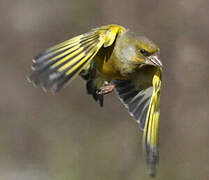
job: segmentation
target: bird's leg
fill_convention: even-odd
[[[104,86],[100,88],[97,92],[97,94],[103,94],[104,95],[110,93],[114,90],[115,86],[115,85],[109,82],[105,81]]]

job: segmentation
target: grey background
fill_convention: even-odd
[[[160,0],[131,0],[127,1],[115,0],[98,1],[94,0],[12,0],[8,1],[4,0],[0,2],[0,85],[0,180],[116,180],[145,180],[149,179],[141,146],[141,133],[136,124],[128,114],[115,95],[107,95],[105,99],[105,107],[101,109],[86,92],[84,83],[79,77],[55,96],[47,94],[29,84],[25,78],[30,72],[31,59],[40,52],[49,47],[81,33],[87,32],[91,28],[107,24],[116,23],[127,27],[133,31],[144,34],[158,44],[161,49],[161,58],[164,64],[163,83],[161,98],[160,143],[160,161],[156,180],[194,180],[199,179],[204,180],[209,179],[209,74],[209,27],[208,14],[209,0],[178,0],[174,1]]]

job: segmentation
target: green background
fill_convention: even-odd
[[[77,79],[55,96],[44,93],[27,82],[26,77],[30,72],[31,59],[40,52],[49,47],[81,33],[86,32],[94,27],[114,23],[122,25],[136,32],[144,34],[158,44],[161,49],[161,58],[164,65],[163,80],[163,87],[161,95],[160,144],[160,161],[156,180],[204,180],[209,179],[209,29],[208,10],[209,0],[177,0],[173,1],[161,0],[131,0],[127,1],[117,0],[105,0],[101,1],[91,0],[2,0],[0,4],[0,99],[0,180],[145,180],[150,179],[147,174],[147,170],[141,146],[141,133],[136,123],[128,114],[126,110],[114,94],[105,96],[104,108],[100,108],[86,92],[85,84],[81,78]]]

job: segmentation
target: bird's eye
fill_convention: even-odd
[[[150,55],[149,52],[145,51],[147,50],[141,49],[140,48],[140,53],[145,56],[149,56]]]

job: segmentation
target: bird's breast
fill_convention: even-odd
[[[103,58],[102,58],[99,56],[95,57],[95,62],[97,69],[101,75],[108,79],[116,79],[125,80],[130,79],[130,78],[135,71],[136,68],[134,64],[122,61],[116,57],[114,53],[107,59]]]
[[[111,58],[110,58],[106,60],[100,59],[102,58],[97,57],[96,59],[95,57],[95,61],[97,69],[101,75],[105,77],[105,78],[110,80],[115,79],[123,79],[126,77],[124,77],[119,73],[121,72],[117,70],[114,65],[114,60]]]

